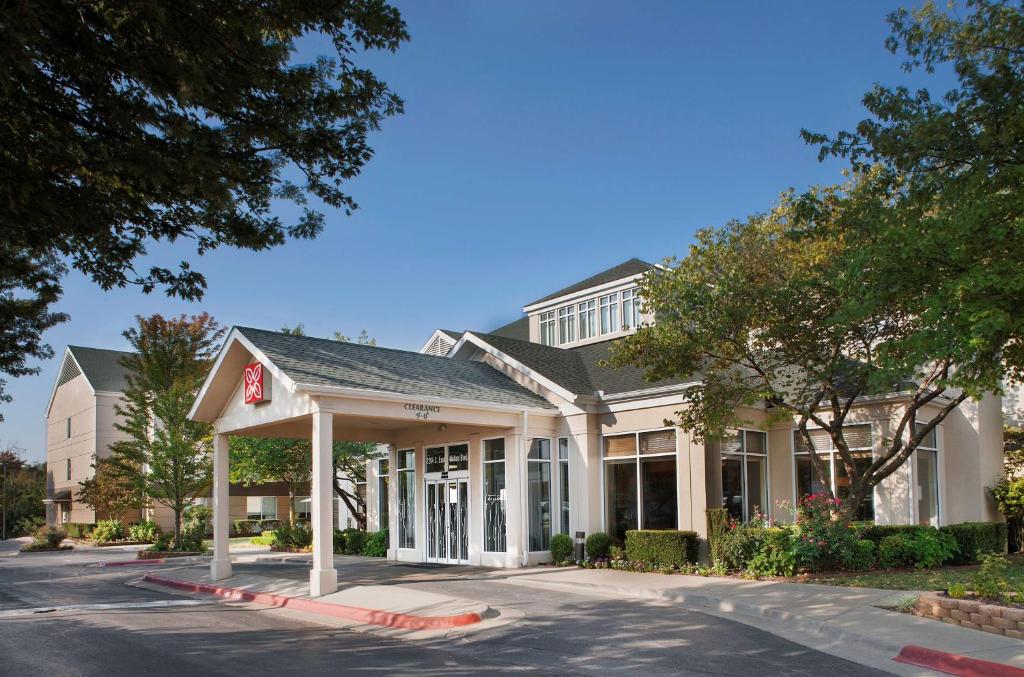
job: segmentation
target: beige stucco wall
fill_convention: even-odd
[[[84,375],[79,375],[56,389],[46,420],[47,458],[47,479],[54,492],[70,490],[73,497],[77,496],[79,482],[91,476],[96,446],[96,425],[97,421],[96,402],[89,384]],[[86,506],[73,501],[68,522],[91,522],[95,520],[94,512]],[[67,479],[67,459],[71,459],[71,479]],[[71,418],[71,437],[67,436],[67,418]]]

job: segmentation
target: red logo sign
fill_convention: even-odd
[[[253,362],[246,366],[244,372],[244,401],[247,405],[264,401],[264,374],[262,365],[258,362]]]

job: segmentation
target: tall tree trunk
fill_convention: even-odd
[[[182,509],[178,507],[173,508],[174,514],[174,530],[175,550],[182,550],[181,529],[181,523]]]

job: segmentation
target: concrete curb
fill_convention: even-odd
[[[291,597],[269,593],[255,592],[234,588],[165,578],[152,574],[145,574],[143,580],[149,582],[190,592],[209,594],[229,599],[251,602],[263,605],[328,616],[369,624],[408,630],[431,630],[450,629],[482,622],[480,614],[472,612],[449,616],[421,616],[327,603],[309,599]]]
[[[960,655],[908,644],[893,660],[898,662],[923,667],[941,672],[964,677],[1024,677],[1024,670],[1015,667]]]

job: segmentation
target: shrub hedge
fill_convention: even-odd
[[[573,539],[566,534],[558,533],[551,536],[550,549],[553,563],[560,564],[572,558],[574,549]]]
[[[97,524],[91,523],[76,523],[72,522],[64,525],[65,531],[68,538],[87,538],[91,536]]]
[[[343,552],[347,555],[361,555],[362,553],[367,533],[355,528],[348,528],[343,531],[344,539]]]
[[[859,523],[856,525],[860,531],[860,538],[874,542],[877,549],[881,544],[882,540],[889,536],[898,535],[904,536],[909,540],[914,538],[920,530],[931,528],[917,525],[879,525],[871,523]]]
[[[587,537],[585,543],[585,552],[587,557],[591,560],[608,557],[610,548],[612,543],[610,537],[605,532],[594,532]]]
[[[1006,552],[1007,540],[1007,526],[1005,522],[990,523],[986,522],[968,522],[940,527],[940,531],[944,532],[953,537],[957,544],[957,553],[951,563],[956,564],[974,564],[979,562],[982,554],[991,552],[1002,554]]]
[[[688,563],[696,564],[698,556],[698,534],[693,531],[663,530],[627,530],[625,541],[625,556],[628,561],[649,563],[658,566],[682,566]]]
[[[706,510],[709,555],[713,564],[722,564],[724,559],[724,536],[729,527],[729,518],[728,511],[724,508],[714,508]]]
[[[92,532],[92,536],[96,542],[101,543],[124,540],[127,536],[127,530],[124,524],[118,520],[100,520]]]
[[[388,546],[388,529],[375,532],[366,533],[363,541],[363,545],[361,553],[363,556],[374,557],[385,557]]]

